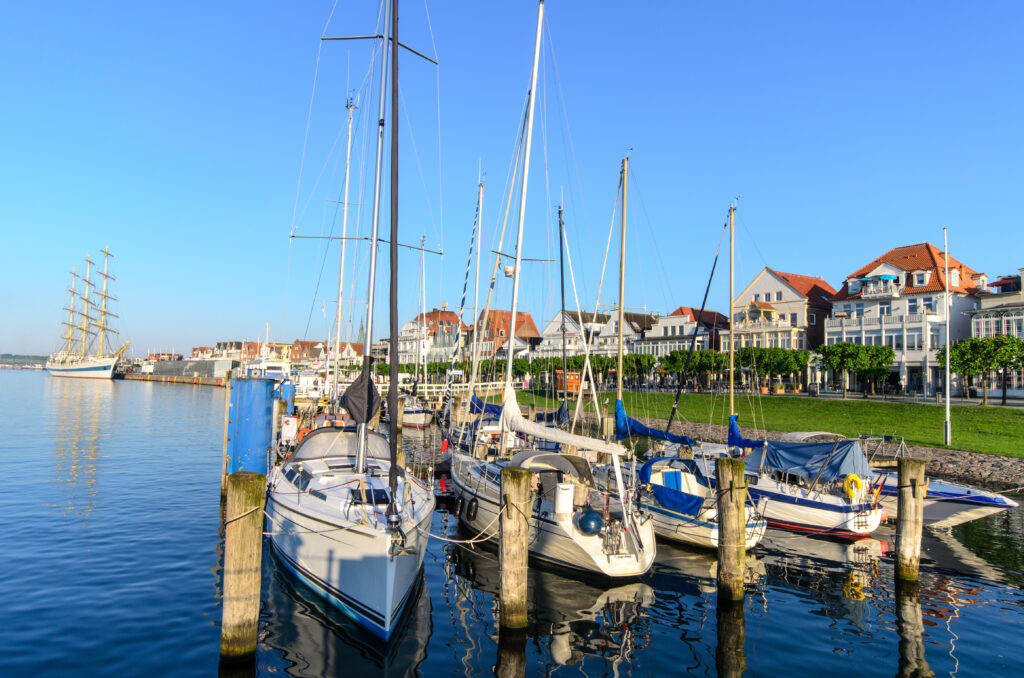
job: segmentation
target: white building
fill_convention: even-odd
[[[1014,276],[1002,276],[986,286],[992,288],[992,293],[980,296],[978,309],[965,312],[971,321],[971,336],[978,338],[1006,335],[1024,339],[1024,289],[1021,284],[1024,279],[1024,267]],[[1024,370],[1016,370],[1007,375],[1007,397],[1024,397]],[[987,376],[986,383],[990,397],[1000,397],[1002,392],[1001,376],[994,373]]]
[[[890,345],[895,351],[894,381],[898,378],[899,387],[905,391],[934,395],[944,380],[944,369],[936,360],[937,350],[945,344],[945,314],[941,304],[946,284],[943,252],[929,243],[894,248],[848,276],[842,288],[833,299],[832,317],[826,321],[826,344],[848,342],[866,345]],[[970,322],[963,312],[975,309],[986,284],[986,278],[950,256],[948,288],[951,296],[949,320],[950,336],[953,343],[970,335]],[[960,387],[954,382],[954,392]]]

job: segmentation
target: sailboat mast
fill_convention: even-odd
[[[469,393],[465,401],[468,413],[472,396],[475,391],[475,383],[479,362],[479,353],[482,336],[481,331],[482,322],[479,313],[479,284],[482,238],[483,204],[484,189],[483,182],[478,182],[476,258],[476,267],[474,289],[474,335],[471,371],[469,386]]]
[[[567,353],[566,339],[565,302],[564,254],[564,223],[562,206],[560,205],[558,209],[559,231],[560,261],[561,310],[560,317],[561,322],[562,348],[562,364],[564,400],[567,404],[568,394]]]
[[[346,164],[343,195],[343,220],[338,282],[336,314],[335,351],[333,389],[332,389],[333,399],[336,403],[339,396],[339,382],[341,342],[341,331],[343,311],[342,301],[343,293],[343,279],[345,262],[348,209],[348,196],[350,172],[350,160],[352,140],[353,100],[350,96],[346,103],[346,107],[348,114],[348,134],[346,156]]]
[[[372,367],[370,353],[372,340],[375,280],[379,230],[380,213],[379,209],[382,171],[383,140],[385,125],[384,117],[386,101],[387,63],[390,46],[386,34],[382,42],[380,74],[378,121],[378,130],[376,146],[376,160],[372,217],[372,234],[370,244],[369,276],[364,340],[363,369],[370,372]],[[359,442],[356,473],[365,472],[366,424],[360,423],[359,428]],[[383,22],[385,33],[387,29],[389,4],[385,4]],[[392,363],[397,359],[397,355],[389,352],[389,358]],[[372,381],[372,371],[368,376],[368,389]],[[389,387],[389,395],[393,390],[395,381]]]
[[[107,245],[103,251],[105,257],[103,270],[102,274],[103,278],[103,284],[101,292],[101,296],[100,317],[97,325],[98,331],[98,342],[97,357],[101,357],[103,353],[104,343],[104,338],[106,330],[106,319],[107,313],[106,309],[107,299],[107,283],[110,276],[108,274],[108,262],[110,257],[109,248]]]
[[[90,318],[89,314],[90,306],[89,295],[91,268],[92,264],[90,255],[87,255],[86,260],[87,265],[84,294],[82,298],[83,302],[81,333],[81,357],[85,356],[87,349],[88,322]]]
[[[422,380],[426,383],[426,355],[423,350],[424,332],[426,328],[425,307],[425,279],[424,258],[425,236],[421,235],[420,262],[420,277],[419,304],[420,312],[418,320],[419,330],[417,336],[417,372],[422,365]]]
[[[68,306],[69,315],[69,319],[65,336],[66,344],[64,350],[65,353],[70,354],[72,350],[74,325],[74,319],[76,300],[75,282],[76,274],[73,268],[72,273],[71,288],[69,289],[70,295],[69,308]]]
[[[622,159],[621,178],[622,196],[621,231],[620,252],[619,285],[618,344],[617,367],[617,400],[621,401],[623,389],[623,350],[624,296],[624,279],[626,244],[626,223],[628,156]]]
[[[729,354],[729,414],[735,414],[734,393],[735,351],[736,335],[736,321],[734,315],[734,278],[733,274],[734,260],[734,218],[735,206],[730,204],[729,213],[730,251],[729,305],[730,331]]]
[[[950,386],[950,339],[949,326],[950,306],[949,283],[949,262],[947,229],[943,227],[944,239],[945,280],[944,284],[945,290],[944,296],[945,320],[945,395],[944,444],[947,446],[951,445]]]
[[[390,384],[388,394],[389,413],[389,442],[390,454],[389,477],[389,491],[391,499],[387,511],[389,528],[393,520],[398,520],[396,502],[398,472],[397,463],[398,454],[397,450],[399,430],[398,423],[398,327],[397,296],[399,292],[398,283],[398,200],[399,192],[398,113],[398,0],[392,0],[391,33],[391,74],[390,205],[390,223],[391,227],[389,248],[390,276],[389,295],[389,325],[390,343],[389,354],[392,358],[389,365]]]
[[[507,353],[505,381],[506,388],[512,384],[512,366],[514,354],[520,267],[521,263],[521,250],[525,215],[532,134],[536,95],[536,88],[543,23],[544,1],[540,0],[538,11],[535,45],[528,105],[523,171],[521,182],[516,244],[513,274],[513,287]]]

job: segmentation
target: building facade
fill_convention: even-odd
[[[980,296],[978,308],[964,312],[971,321],[971,337],[982,338],[1003,335],[1012,336],[1024,340],[1024,289],[1021,284],[1024,279],[1024,268],[1020,268],[1017,275],[1002,276],[986,286],[991,289],[989,294]],[[1012,397],[1024,397],[1024,370],[1016,370],[1007,374],[1007,396]],[[991,396],[1001,395],[1002,390],[1001,375],[993,374],[986,375],[985,387],[989,388]]]
[[[984,290],[986,277],[950,256],[949,261],[949,280],[944,276],[945,261],[943,252],[931,244],[924,243],[892,249],[848,276],[833,300],[832,316],[826,321],[826,343],[850,342],[865,345],[889,345],[895,352],[895,364],[890,382],[903,391],[931,395],[943,387],[944,369],[936,360],[937,350],[946,344],[946,316],[942,301],[947,286],[950,294],[949,325],[950,341],[955,342],[970,335],[970,323],[964,312],[975,309]],[[953,383],[954,393],[960,387]]]
[[[755,278],[734,300],[730,328],[721,331],[720,350],[728,351],[734,334],[736,338],[735,349],[749,346],[767,348],[801,349],[810,350],[822,344],[825,338],[825,321],[832,308],[832,299],[836,292],[823,278],[780,272],[766,267]]]

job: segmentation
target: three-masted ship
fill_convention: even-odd
[[[98,291],[91,279],[94,265],[90,255],[86,257],[86,272],[84,277],[78,275],[73,268],[69,303],[65,310],[69,318],[62,323],[65,328],[60,349],[49,357],[45,368],[54,376],[99,379],[111,379],[117,362],[127,347],[127,343],[114,353],[104,353],[111,345],[110,336],[118,333],[109,326],[109,319],[119,317],[110,311],[109,304],[117,299],[108,294],[108,282],[116,279],[108,273],[109,259],[113,256],[106,247],[101,251],[104,255],[103,270],[94,272],[103,278],[102,287]]]

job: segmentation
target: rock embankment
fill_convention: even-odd
[[[1009,490],[1024,491],[1024,459],[970,452],[917,446],[907,446],[912,457],[930,459],[927,469],[928,474],[936,477],[965,483],[994,490]],[[672,432],[684,434],[699,440],[723,444],[727,442],[727,427],[683,422],[673,424]],[[897,445],[888,442],[875,458],[893,458]],[[664,428],[667,420],[649,419],[640,419],[649,426]],[[781,432],[769,431],[765,433],[767,439],[778,440],[785,434]],[[749,436],[754,434],[745,431]]]

